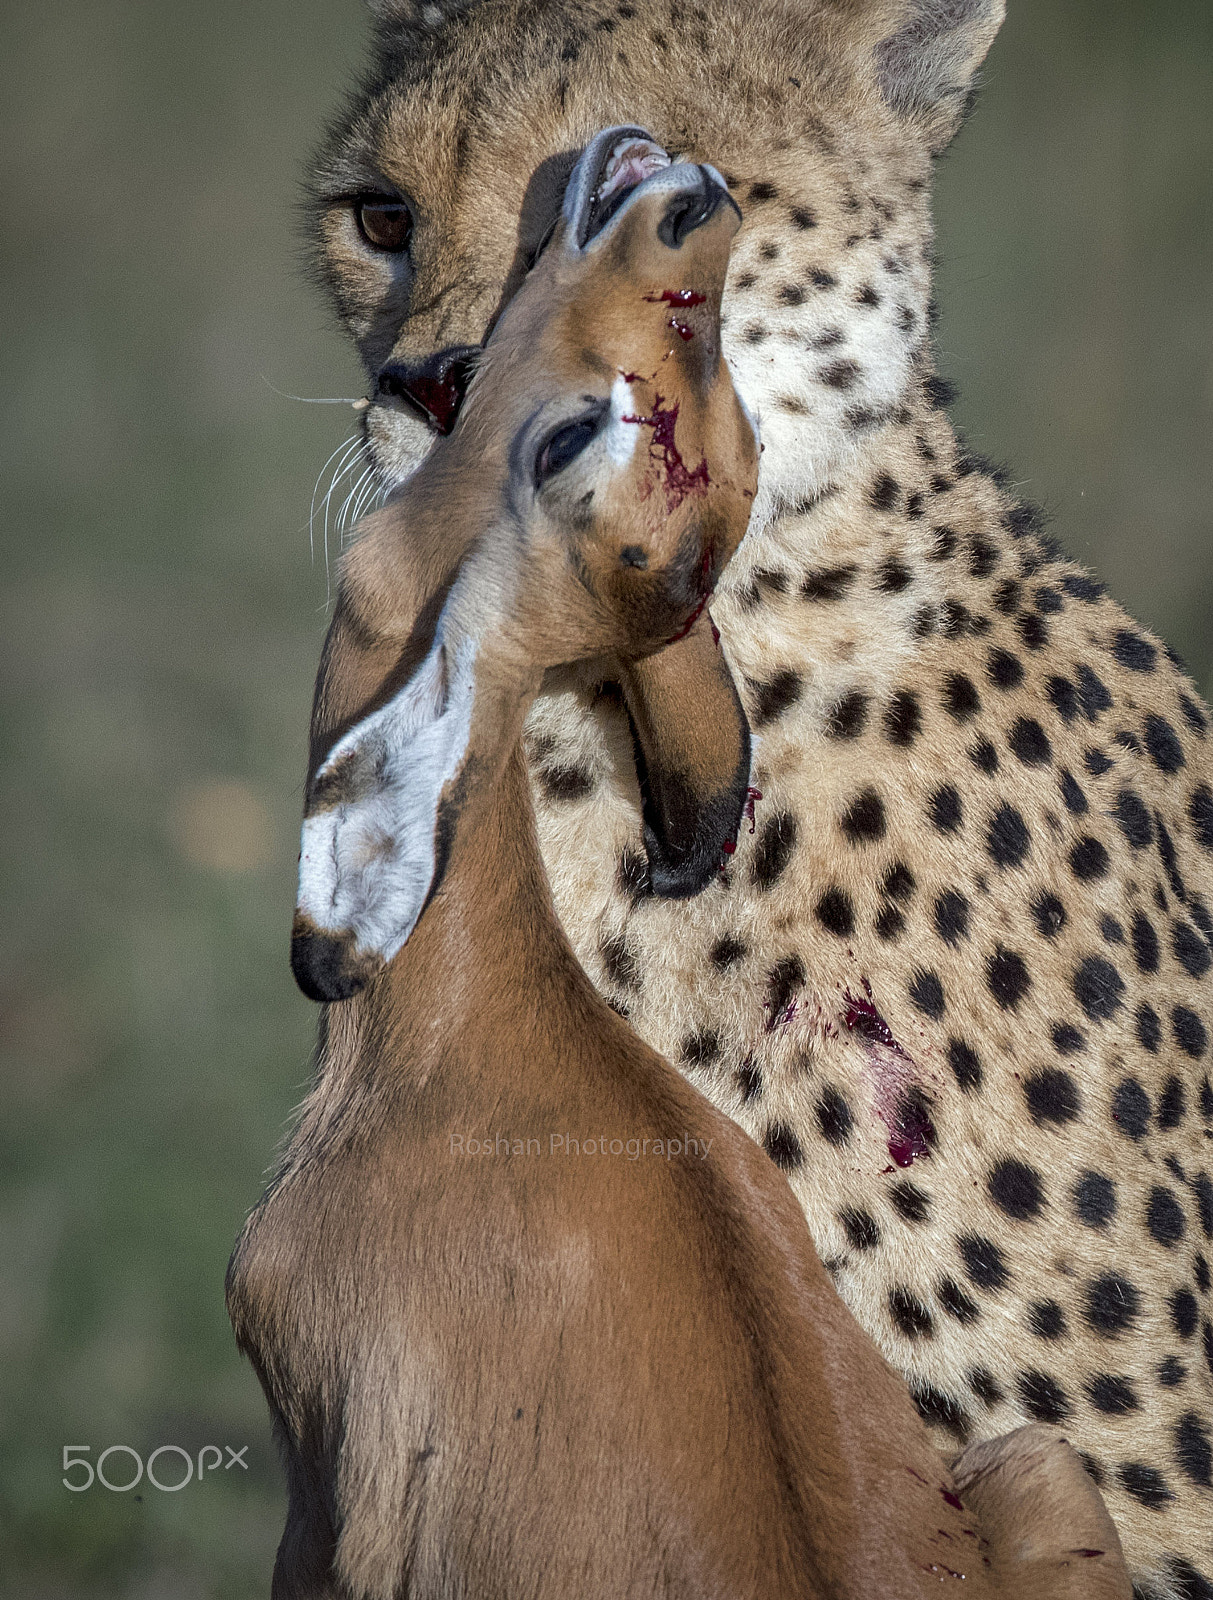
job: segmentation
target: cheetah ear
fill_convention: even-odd
[[[723,652],[716,641],[709,616],[704,611],[688,634],[651,656],[621,667],[620,677],[633,728],[651,887],[657,896],[683,899],[699,892],[715,877],[739,830],[747,798],[751,756],[750,730]]]
[[[902,0],[895,10],[895,30],[881,38],[875,48],[875,67],[878,87],[885,100],[895,111],[922,126],[932,150],[939,153],[950,141],[964,117],[979,69],[1005,16],[1005,0]]]

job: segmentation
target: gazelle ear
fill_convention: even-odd
[[[901,115],[921,123],[933,151],[942,150],[952,138],[962,120],[977,73],[1005,16],[1005,0],[902,0],[892,29],[875,46],[876,79],[883,98]]]
[[[665,898],[685,898],[700,892],[720,869],[723,851],[736,839],[746,803],[750,769],[750,731],[725,658],[714,637],[710,619],[705,611],[685,637],[621,669],[621,682],[635,733],[637,767],[643,801],[644,835],[653,892]]]
[[[461,769],[468,746],[475,686],[476,640],[467,636],[449,648],[440,619],[433,647],[409,680],[388,702],[349,729],[332,748],[309,782],[302,833],[298,895],[291,942],[291,970],[304,993],[316,1001],[338,1001],[354,995],[398,952],[410,935],[445,867],[446,832],[442,815],[444,790]]]

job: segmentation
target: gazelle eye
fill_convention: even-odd
[[[599,425],[597,419],[582,419],[559,429],[540,451],[536,465],[536,487],[566,467],[588,446],[597,433]]]
[[[387,253],[401,253],[409,244],[413,226],[412,218],[407,206],[400,202],[378,197],[368,197],[355,202],[354,215],[363,238],[375,249]]]

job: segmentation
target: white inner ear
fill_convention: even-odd
[[[438,808],[443,788],[457,773],[468,745],[474,696],[475,637],[465,636],[449,646],[441,622],[431,650],[412,678],[389,702],[358,724],[337,742],[316,775],[317,782],[345,768],[344,799],[305,818],[302,834],[297,908],[323,932],[354,936],[359,954],[378,953],[389,962],[409,938],[424,905],[434,877]]]

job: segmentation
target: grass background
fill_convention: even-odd
[[[0,926],[0,1595],[185,1600],[265,1595],[283,1505],[259,1388],[233,1350],[220,1292],[229,1247],[306,1080],[314,1018],[286,970],[307,707],[326,616],[323,563],[309,559],[306,511],[317,471],[348,431],[349,414],[274,394],[357,395],[362,379],[297,268],[292,211],[303,158],[360,60],[364,24],[359,0],[41,0],[11,0],[0,20],[0,124],[6,156],[0,231],[4,580],[0,614],[4,922]],[[1060,538],[1213,684],[1213,11],[1204,0],[1012,0],[977,114],[939,170],[941,367],[962,386],[958,416],[977,446],[1010,461],[1028,493],[1051,508]],[[178,1493],[69,1493],[60,1485],[62,1445],[248,1445],[249,1472],[218,1473]]]

